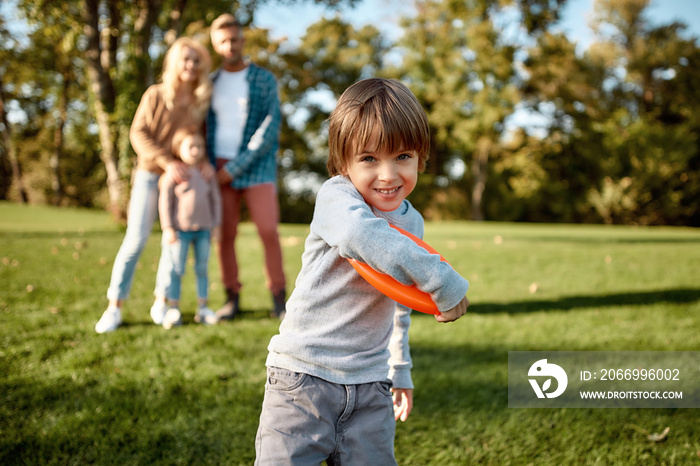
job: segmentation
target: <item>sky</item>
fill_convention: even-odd
[[[255,24],[259,27],[270,29],[273,37],[286,37],[292,42],[298,41],[308,26],[317,21],[323,15],[331,16],[335,13],[309,0],[300,1],[294,6],[280,6],[273,0],[268,0],[256,14]],[[377,25],[393,40],[401,33],[397,22],[401,16],[409,16],[412,11],[412,0],[360,0],[355,8],[342,10],[342,16],[356,26],[369,23]],[[648,15],[652,22],[660,24],[678,20],[688,25],[688,33],[700,38],[700,0],[652,0]],[[584,49],[591,43],[592,36],[587,24],[593,9],[594,0],[569,0],[566,5],[561,23],[557,26]],[[15,2],[11,0],[0,0],[0,12],[8,21],[7,26],[13,27]]]
[[[255,26],[269,29],[273,38],[286,37],[291,45],[296,45],[310,24],[317,22],[323,15],[332,17],[336,12],[318,5],[312,0],[302,0],[291,6],[281,6],[274,0],[269,0],[256,12]],[[401,16],[411,16],[413,12],[411,0],[360,0],[354,8],[341,10],[341,16],[357,27],[368,23],[376,25],[389,39],[396,40],[402,33],[398,23]],[[686,35],[700,38],[700,0],[651,0],[647,18],[654,24],[665,24],[677,20],[687,25]],[[594,0],[569,0],[566,5],[560,23],[555,27],[566,33],[571,40],[577,42],[579,53],[583,52],[592,42],[592,34],[587,24],[593,11]],[[15,2],[11,0],[0,0],[0,12],[8,22],[7,27],[16,26],[15,15]],[[333,103],[329,96],[318,96],[321,104],[328,104],[329,110]],[[532,114],[525,117],[531,121]]]
[[[269,30],[273,38],[285,37],[292,45],[298,42],[308,26],[318,21],[322,16],[333,17],[335,12],[309,1],[291,6],[280,6],[271,1],[256,12],[255,25]],[[411,16],[413,2],[408,0],[361,0],[354,9],[342,9],[341,17],[357,27],[369,23],[375,25],[391,39],[397,39],[402,32],[398,24],[400,16]],[[700,0],[651,0],[647,18],[653,24],[666,24],[676,20],[685,23],[688,27],[685,34],[700,37]],[[566,5],[560,22],[555,28],[565,33],[573,41],[577,43],[577,52],[582,53],[592,43],[593,35],[587,24],[593,12],[594,0],[569,0]],[[544,123],[543,117],[519,109],[507,121],[507,128],[526,126],[537,135],[536,127]],[[318,94],[316,100],[330,111],[335,103],[332,95]]]
[[[307,27],[317,21],[324,14],[330,17],[334,15],[333,11],[308,1],[292,6],[279,6],[273,1],[266,4],[256,12],[255,24],[259,27],[269,29],[275,38],[286,37],[292,42],[297,41],[304,33]],[[370,23],[376,25],[391,38],[396,38],[401,33],[397,23],[401,16],[410,16],[413,2],[406,0],[362,0],[355,8],[342,10],[342,17],[356,26]],[[689,33],[700,38],[700,0],[651,0],[649,18],[655,25],[678,20],[687,24]],[[570,39],[579,43],[579,47],[585,50],[592,40],[592,35],[587,23],[593,10],[594,0],[569,0],[565,8],[562,21],[557,27],[567,34]]]
[[[667,24],[673,21],[684,22],[688,27],[686,33],[700,38],[700,0],[651,0],[647,15],[649,20],[653,24]],[[569,0],[565,9],[563,20],[559,26],[571,39],[577,41],[585,50],[592,40],[592,34],[587,24],[593,11],[594,0]]]

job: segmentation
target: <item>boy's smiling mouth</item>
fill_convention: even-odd
[[[402,186],[398,186],[398,187],[387,189],[386,188],[384,189],[377,188],[374,190],[380,194],[387,195],[388,195],[392,194],[398,191],[401,187]]]

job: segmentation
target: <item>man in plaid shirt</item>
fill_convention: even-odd
[[[241,285],[234,246],[240,215],[240,202],[245,201],[252,220],[256,225],[264,247],[266,282],[272,294],[274,306],[271,316],[283,319],[285,310],[286,285],[277,226],[279,222],[279,204],[277,196],[277,176],[276,153],[278,148],[281,115],[276,80],[271,72],[243,59],[244,38],[242,26],[231,14],[222,14],[211,24],[212,49],[222,57],[222,66],[212,74],[213,87],[211,107],[207,119],[207,149],[210,159],[217,169],[217,177],[221,188],[222,210],[221,238],[219,246],[219,261],[226,294],[226,304],[216,312],[220,320],[232,320],[238,311]]]

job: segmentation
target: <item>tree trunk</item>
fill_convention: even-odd
[[[134,75],[136,82],[141,84],[141,94],[150,85],[155,82],[155,77],[151,59],[148,52],[152,38],[152,31],[158,15],[161,9],[162,0],[141,0],[137,3],[138,11],[134,26],[134,50],[132,59],[135,66]],[[169,33],[165,33],[166,46],[170,46],[172,42],[168,43],[168,39]],[[176,14],[177,9],[172,11],[171,16]]]
[[[492,144],[491,140],[486,137],[481,137],[477,143],[477,147],[472,162],[472,169],[473,181],[471,201],[471,219],[475,221],[483,221],[485,218],[483,212],[483,196],[487,180],[488,164],[489,155]]]
[[[99,0],[86,0],[83,9],[84,27],[87,44],[86,56],[87,72],[91,90],[94,96],[94,111],[98,126],[98,131],[101,148],[100,157],[105,166],[109,199],[109,209],[118,220],[125,219],[124,184],[120,178],[118,168],[117,125],[112,124],[116,101],[113,83],[108,70],[102,65],[111,63],[111,53],[107,52],[103,54],[100,38],[99,25]],[[112,39],[107,39],[108,44]]]
[[[20,201],[25,204],[29,202],[27,191],[24,185],[21,169],[14,144],[11,135],[11,127],[8,121],[4,105],[5,100],[1,76],[0,77],[0,115],[2,126],[3,126],[2,135],[5,152],[7,154],[11,167],[13,180],[18,192]]]
[[[187,5],[187,0],[177,0],[175,5],[169,15],[170,21],[168,30],[164,37],[166,45],[169,46],[182,34],[183,25],[182,16]]]
[[[69,98],[68,94],[70,87],[70,73],[64,73],[63,78],[64,79],[62,91],[59,97],[58,108],[59,114],[54,131],[54,150],[50,158],[49,164],[51,169],[53,198],[52,204],[56,206],[60,205],[63,198],[63,188],[61,180],[61,172],[60,168],[64,143],[64,129],[67,118],[67,109]]]

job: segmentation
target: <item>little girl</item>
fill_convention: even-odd
[[[207,160],[205,154],[205,141],[197,127],[187,127],[178,130],[173,137],[172,145],[174,154],[188,165],[189,175],[186,180],[178,183],[167,173],[163,175],[160,181],[159,214],[163,232],[162,243],[162,254],[169,254],[172,266],[170,273],[171,281],[166,290],[169,308],[163,319],[162,325],[167,329],[182,323],[182,316],[178,306],[181,292],[181,279],[185,269],[190,242],[194,247],[198,308],[194,321],[207,325],[216,323],[216,315],[208,306],[208,263],[210,250],[211,236],[217,237],[221,220],[221,202],[218,184],[215,179],[206,182],[197,166]]]

